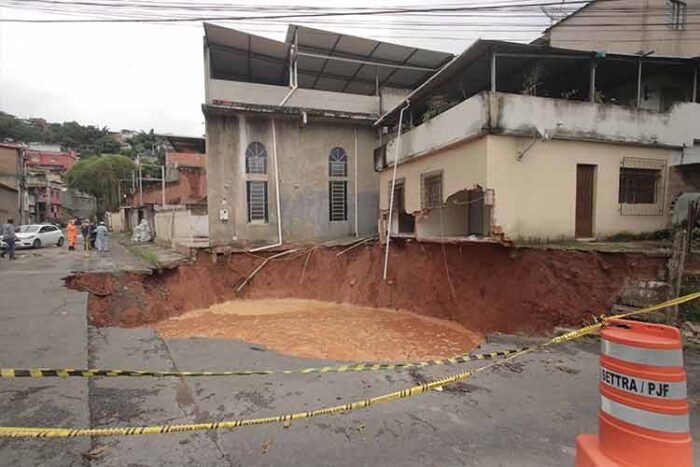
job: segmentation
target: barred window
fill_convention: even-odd
[[[656,186],[660,177],[660,171],[652,169],[632,168],[626,168],[622,167],[620,171],[619,203],[631,204],[654,204],[656,201]]]
[[[664,211],[664,201],[666,161],[659,159],[650,159],[630,157],[624,157],[621,164],[619,175],[619,184],[618,201],[620,205],[620,211],[622,215],[662,215]]]
[[[263,181],[247,181],[247,188],[248,222],[253,223],[268,223],[268,197],[267,182]]]
[[[340,147],[336,147],[331,150],[329,157],[329,177],[347,177],[347,155],[344,149]]]
[[[686,25],[687,15],[687,5],[685,2],[678,0],[667,0],[666,4],[667,16],[667,26],[672,29],[684,29]]]
[[[347,181],[329,181],[329,217],[330,221],[347,221]]]
[[[252,142],[247,148],[245,153],[246,161],[246,173],[253,174],[267,174],[267,151],[263,144],[259,142]]]
[[[421,200],[423,209],[429,209],[441,207],[443,203],[442,200],[442,172],[436,172],[432,173],[421,175]]]

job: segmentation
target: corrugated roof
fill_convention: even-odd
[[[362,94],[371,94],[375,91],[376,79],[383,86],[412,89],[419,85],[454,57],[449,53],[399,45],[370,39],[295,25],[289,25],[286,42],[280,42],[236,30],[208,24],[204,24],[207,41],[211,48],[211,64],[214,75],[223,78],[284,85],[289,81],[288,59],[292,44],[297,41],[299,54],[297,63],[299,86],[303,88]]]
[[[488,89],[490,72],[488,62],[483,58],[488,58],[491,53],[521,55],[525,57],[541,55],[569,57],[592,58],[596,57],[601,60],[625,60],[634,61],[639,60],[640,56],[620,54],[606,54],[600,58],[595,51],[588,51],[567,49],[538,45],[517,43],[494,40],[478,40],[469,47],[407,96],[405,100],[383,115],[375,124],[385,121],[397,113],[404,104],[406,100],[414,102],[419,101],[429,95],[436,88],[460,73],[466,78],[472,88],[480,90]],[[644,62],[653,62],[667,64],[692,63],[694,59],[681,59],[674,57],[660,57],[650,56],[644,58]],[[502,67],[498,65],[497,72],[498,76]]]

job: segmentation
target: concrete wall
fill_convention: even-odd
[[[479,134],[488,123],[488,93],[481,93],[470,98],[428,121],[402,134],[400,144],[399,161],[406,158],[420,156],[440,149],[472,136]],[[396,137],[387,143],[386,158],[389,164],[393,162],[396,152]]]
[[[313,122],[301,128],[297,119],[277,117],[275,124],[280,183],[283,236],[285,241],[308,241],[329,239],[349,236],[355,234],[355,193],[357,192],[359,207],[358,213],[359,233],[363,235],[376,232],[377,206],[377,176],[373,168],[373,148],[377,145],[376,130],[368,127],[356,127],[343,123],[329,123]],[[272,116],[240,115],[229,116],[207,116],[207,160],[210,237],[212,245],[236,244],[250,246],[277,242],[277,218],[272,129]],[[330,223],[328,201],[328,154],[336,145],[344,148],[348,155],[348,221]],[[246,180],[265,180],[268,184],[268,223],[247,223]],[[245,149],[254,140],[265,145],[268,155],[267,175],[246,175],[245,170]],[[220,220],[220,209],[228,209],[229,221]],[[358,156],[355,153],[355,130],[357,135]],[[355,162],[359,176],[355,178]]]
[[[298,88],[284,105],[288,107],[299,107],[303,108],[379,115],[379,97],[345,93]],[[249,104],[278,106],[290,91],[290,87],[224,80],[210,79],[208,85],[208,105],[217,100]]]
[[[501,93],[490,93],[490,127],[493,131],[509,134],[531,135],[535,129],[542,135],[559,139],[573,139],[678,146],[691,146],[694,139],[700,136],[697,122],[700,118],[700,104],[690,103],[675,104],[668,112],[660,112],[641,110],[610,104],[598,104],[586,102]]]
[[[604,2],[592,2],[582,11],[556,26],[550,32],[550,44],[555,47],[582,50],[593,50],[631,54],[653,51],[656,56],[696,57],[700,55],[700,42],[693,40],[696,29],[693,25],[697,17],[693,14],[700,6],[700,0],[685,0],[687,7],[687,25],[685,29],[677,30],[666,27],[666,0],[619,0],[612,4]],[[621,14],[619,9],[634,9],[631,14]],[[612,23],[616,25],[612,27],[603,25]],[[585,27],[598,24],[602,26]]]
[[[0,183],[15,189],[18,188],[18,184],[17,175],[19,171],[18,160],[18,149],[0,146]]]
[[[488,157],[488,187],[495,189],[495,202],[494,223],[502,226],[505,233],[512,238],[533,238],[546,239],[573,238],[575,232],[576,164],[591,164],[596,166],[594,194],[594,235],[601,237],[624,231],[637,233],[654,231],[665,228],[667,220],[666,209],[662,215],[621,215],[618,201],[620,165],[623,157],[637,157],[669,161],[674,150],[600,143],[565,141],[548,141],[537,143],[520,162],[516,158],[519,152],[529,143],[529,139],[507,136],[489,135],[487,139]]]
[[[0,224],[6,223],[9,218],[14,219],[16,224],[20,224],[19,214],[18,192],[3,185],[0,185]]]
[[[700,103],[682,103],[674,105],[668,112],[649,111],[609,104],[605,105],[571,100],[547,98],[505,93],[482,92],[401,135],[399,161],[432,153],[461,141],[489,131],[501,134],[565,139],[673,146],[692,146],[695,139],[700,138],[700,131],[697,124],[700,119]],[[387,163],[394,160],[396,137],[387,143]]]
[[[437,170],[443,170],[443,202],[451,195],[461,190],[470,189],[478,184],[486,188],[487,174],[487,162],[486,139],[482,137],[470,142],[466,142],[446,148],[434,155],[407,160],[397,166],[397,179],[404,178],[405,206],[406,212],[410,213],[421,210],[421,175]],[[392,177],[391,167],[381,172],[379,193],[380,199],[380,209],[389,210],[389,187]]]

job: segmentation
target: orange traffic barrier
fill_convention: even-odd
[[[601,407],[599,414],[599,436],[584,434],[577,437],[577,467],[626,466],[650,467],[659,466],[692,467],[692,443],[689,426],[689,407],[687,399],[686,374],[683,368],[682,342],[679,330],[675,327],[618,319],[610,319],[607,327],[602,330],[602,345],[600,361],[600,383]]]

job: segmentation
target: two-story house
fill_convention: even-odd
[[[290,25],[285,42],[281,42],[206,23],[204,44],[206,101],[203,110],[206,118],[209,232],[211,245],[239,247],[266,246],[285,242],[323,240],[376,233],[378,212],[378,178],[373,161],[373,149],[382,142],[382,130],[373,123],[453,58],[451,54],[403,46],[300,26]]]
[[[393,137],[376,151],[377,165],[382,168],[379,195],[383,222],[389,222],[393,233],[420,237],[486,237],[496,234],[527,241],[604,237],[623,232],[642,233],[666,228],[669,220],[669,167],[698,153],[700,106],[698,99],[697,61],[692,59],[616,54],[494,41],[478,41],[376,122],[392,129]],[[655,91],[659,82],[673,82],[679,90],[670,99]]]

